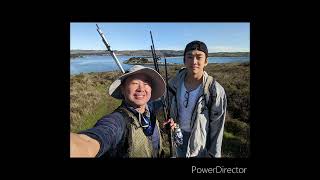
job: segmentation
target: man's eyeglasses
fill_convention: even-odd
[[[185,99],[183,103],[184,107],[187,108],[189,99],[189,93],[187,90],[184,96]]]

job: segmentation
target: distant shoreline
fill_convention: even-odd
[[[79,58],[81,58],[87,56],[110,56],[109,52],[108,52],[104,50],[71,50],[70,53],[70,59]],[[118,56],[132,56],[139,57],[152,58],[150,50],[138,50],[134,51],[114,51],[114,53]],[[250,56],[250,52],[216,52],[214,53],[210,53],[209,52],[208,57],[248,57]],[[167,57],[165,58],[179,57],[183,57],[183,51],[163,50],[158,50],[157,49],[156,54],[162,58]]]
[[[70,60],[73,59],[80,58],[84,58],[90,56],[112,56],[108,54],[85,54],[87,55],[79,54],[73,54],[75,55],[70,55]],[[250,57],[248,56],[228,56],[224,55],[226,56],[209,55],[208,57]],[[167,58],[165,59],[172,58],[182,58],[185,56],[167,56],[165,57],[161,57],[161,59]],[[144,57],[149,59],[152,60],[153,58],[149,56],[132,56],[135,57]],[[128,56],[130,55],[116,54],[116,56]]]
[[[127,63],[125,64],[132,65],[147,65],[154,66],[154,65],[153,61],[152,63]],[[178,65],[180,64],[174,63],[167,63],[167,66],[171,66]],[[158,65],[161,66],[165,66],[165,64],[163,63],[158,62]]]

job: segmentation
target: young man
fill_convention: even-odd
[[[159,73],[152,69],[138,65],[131,67],[128,72],[121,76],[110,85],[109,93],[112,97],[123,100],[122,104],[112,113],[105,116],[97,122],[93,128],[81,132],[77,134],[73,133],[70,134],[70,157],[99,157],[103,156],[108,157],[169,157],[168,140],[164,138],[160,132],[159,123],[156,118],[156,113],[160,106],[156,102],[147,104],[149,101],[156,100],[164,94],[165,90],[165,82]]]
[[[226,112],[227,100],[224,88],[203,70],[208,63],[208,50],[206,45],[200,41],[193,41],[186,45],[184,52],[184,60],[185,68],[181,69],[168,83],[169,89],[170,105],[171,103],[170,115],[173,119],[181,128],[183,136],[183,144],[176,147],[176,157],[221,157],[221,149]]]

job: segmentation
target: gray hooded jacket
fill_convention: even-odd
[[[192,113],[191,122],[191,126],[192,130],[188,143],[186,157],[221,157],[221,150],[226,113],[227,101],[226,94],[224,89],[217,81],[213,81],[213,78],[204,71],[204,75],[201,93],[199,97]],[[178,114],[179,104],[177,101],[180,96],[180,89],[187,73],[187,70],[184,68],[177,73],[175,77],[171,78],[168,83],[170,104],[170,114],[174,121],[179,124]],[[208,86],[212,81],[212,85],[210,87]],[[210,101],[212,103],[207,103]]]

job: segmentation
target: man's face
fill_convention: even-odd
[[[126,101],[132,105],[136,107],[140,107],[146,105],[149,100],[150,100],[151,96],[151,91],[152,91],[150,78],[143,74],[136,74],[127,78],[121,87],[122,94],[124,95]]]
[[[204,68],[208,63],[208,59],[206,58],[206,54],[204,52],[197,50],[192,50],[187,52],[186,51],[185,58],[185,62],[184,62],[187,69],[194,74],[202,73]]]

